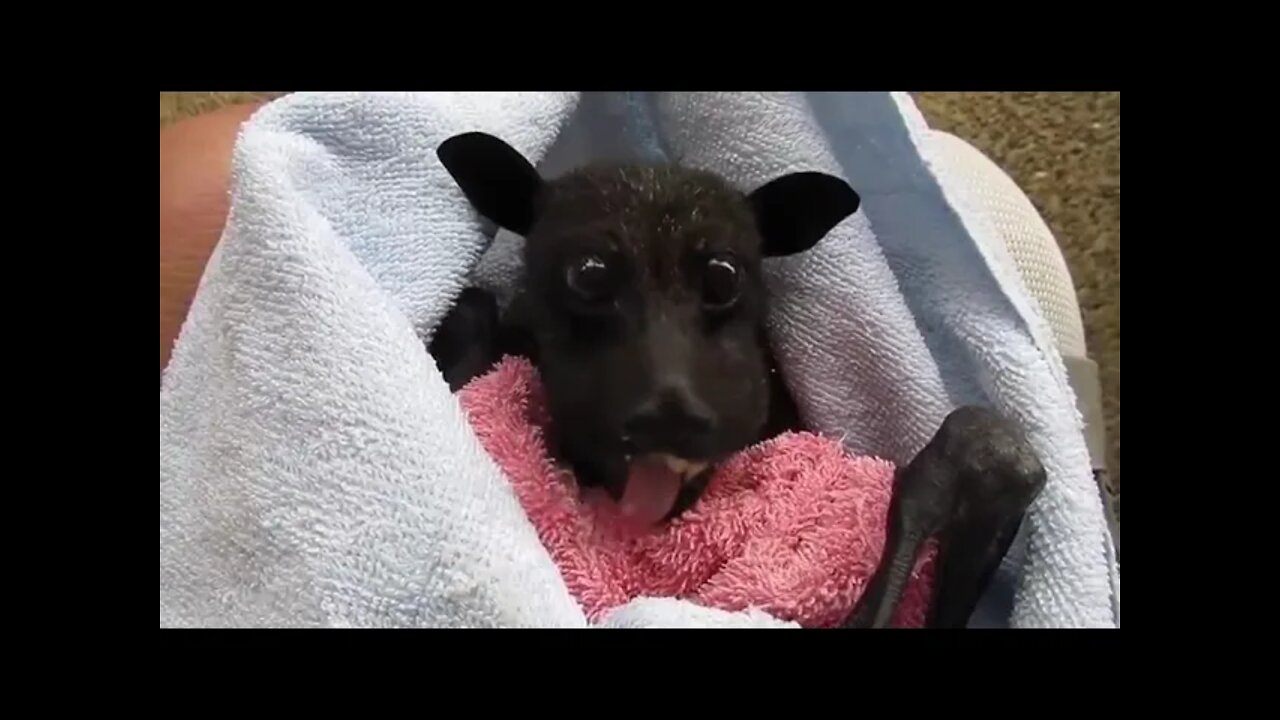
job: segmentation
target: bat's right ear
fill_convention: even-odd
[[[769,257],[787,256],[809,250],[837,225],[859,209],[861,198],[844,179],[819,172],[795,172],[776,178],[749,194],[748,199],[754,213],[764,242],[763,253]]]
[[[526,235],[534,224],[536,202],[544,181],[526,158],[504,141],[482,132],[470,132],[450,137],[437,148],[438,157],[477,212],[501,227],[520,235]]]

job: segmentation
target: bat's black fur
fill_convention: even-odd
[[[455,390],[488,368],[503,353],[522,354],[535,361],[546,391],[556,448],[583,485],[599,485],[618,498],[627,480],[628,461],[639,455],[662,454],[708,466],[687,484],[669,518],[696,502],[717,460],[798,424],[795,410],[770,356],[762,324],[768,304],[761,260],[806,251],[859,207],[859,196],[841,179],[812,171],[787,174],[745,193],[712,173],[671,165],[595,164],[546,180],[506,142],[480,132],[451,137],[438,149],[441,160],[479,214],[524,237],[524,283],[502,319],[492,296],[469,288],[433,336],[430,351]],[[963,407],[947,419],[932,442],[898,474],[885,557],[848,625],[886,627],[921,543],[932,535],[940,538],[939,587],[930,625],[937,627],[963,626],[1044,479],[1044,471],[1018,432],[994,412]]]

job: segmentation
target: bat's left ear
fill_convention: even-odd
[[[797,172],[778,177],[748,194],[747,199],[755,215],[758,227],[764,242],[762,252],[767,257],[785,256],[805,251],[811,248],[838,224],[858,210],[861,198],[844,179],[818,172]]]

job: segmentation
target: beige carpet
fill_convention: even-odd
[[[1031,199],[1061,243],[1080,298],[1090,355],[1100,364],[1108,435],[1108,461],[1115,511],[1119,515],[1120,465],[1120,93],[936,93],[915,93],[916,100],[932,125],[967,140],[1007,171]],[[268,93],[160,93],[160,125],[232,102],[273,96]]]

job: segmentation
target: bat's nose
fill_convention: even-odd
[[[641,449],[656,451],[669,449],[664,447],[680,438],[687,439],[704,436],[714,431],[716,424],[714,413],[691,389],[687,381],[673,378],[659,383],[656,390],[645,398],[624,421],[624,429],[633,444]]]

